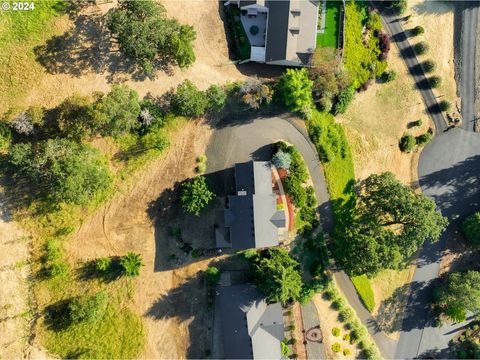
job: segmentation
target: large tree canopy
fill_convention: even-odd
[[[138,120],[141,110],[138,93],[125,85],[114,85],[109,93],[105,95],[100,95],[95,103],[91,112],[95,126],[105,135],[111,135],[115,136],[129,131],[140,125]]]
[[[306,69],[287,69],[280,79],[278,85],[279,94],[287,107],[293,111],[302,111],[306,112],[311,106],[313,104],[312,95],[312,91],[313,81],[310,80]]]
[[[445,282],[442,287],[438,288],[435,292],[435,300],[443,309],[446,315],[450,317],[453,320],[459,322],[464,321],[468,310],[476,314],[480,313],[480,272],[476,271],[468,271],[466,272],[457,272],[451,273],[446,277]]]
[[[285,249],[279,248],[270,248],[248,257],[251,263],[252,268],[256,285],[266,296],[269,301],[285,303],[299,299],[302,291],[303,283],[299,270],[299,263],[291,257]]]
[[[119,6],[109,11],[107,15],[107,25],[112,34],[118,41],[121,51],[129,58],[138,62],[147,74],[153,73],[154,63],[156,59],[172,62],[183,68],[192,64],[195,60],[195,55],[193,49],[193,43],[196,37],[196,32],[192,26],[179,24],[176,19],[166,19],[166,12],[163,6],[151,0],[134,1],[124,0],[119,0]]]
[[[351,226],[338,236],[336,242],[339,261],[347,271],[353,274],[364,274],[373,275],[383,269],[396,269],[406,260],[413,255],[426,240],[437,241],[447,224],[447,219],[438,212],[433,201],[403,185],[396,179],[392,173],[387,172],[379,175],[371,175],[360,186],[357,199],[356,215]]]
[[[34,145],[27,143],[19,143],[12,146],[8,155],[8,160],[14,171],[16,176],[25,177],[35,188],[40,193],[53,199],[58,202],[73,203],[82,205],[87,204],[102,194],[111,184],[112,180],[105,160],[101,155],[99,151],[89,146],[65,139],[51,139]]]
[[[198,176],[194,178],[183,183],[181,187],[181,194],[180,198],[183,207],[186,212],[199,216],[201,212],[216,195],[209,189],[208,185],[204,176]]]

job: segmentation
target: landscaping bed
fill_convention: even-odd
[[[234,6],[230,6],[225,9],[226,20],[227,22],[227,26],[230,36],[230,42],[231,50],[239,60],[246,60],[250,59],[251,47],[247,35],[240,19],[241,15],[240,9]]]

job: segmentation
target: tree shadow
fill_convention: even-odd
[[[64,299],[52,304],[47,306],[44,311],[44,319],[47,329],[57,332],[67,329],[71,325],[71,321],[69,311],[69,305],[72,299]]]
[[[161,320],[174,319],[178,323],[188,322],[189,343],[186,358],[200,359],[205,357],[206,352],[211,350],[210,346],[213,323],[212,318],[214,295],[211,290],[207,290],[205,278],[200,271],[175,288],[171,289],[163,295],[159,297],[147,311],[144,315],[154,320]]]
[[[397,332],[402,330],[403,310],[404,312],[408,299],[408,297],[412,284],[406,284],[394,290],[391,296],[383,301],[379,306],[378,313],[375,317],[375,319],[380,330],[387,333]]]
[[[120,262],[120,257],[116,256],[110,258],[111,260],[110,268],[106,271],[99,271],[96,267],[96,260],[88,261],[82,264],[82,265],[77,271],[78,278],[83,281],[89,281],[87,280],[97,279],[103,282],[107,283],[112,282],[118,279],[123,275],[122,268]]]
[[[154,272],[178,268],[206,258],[216,256],[217,252],[215,240],[215,227],[217,214],[224,208],[224,197],[228,174],[232,173],[229,168],[219,173],[211,173],[205,175],[207,182],[216,196],[199,216],[184,213],[180,200],[180,189],[181,183],[176,183],[172,188],[164,190],[157,199],[148,205],[147,213],[154,225],[155,253]]]
[[[394,296],[404,296],[409,293],[408,304],[405,308],[405,311],[403,321],[393,321],[393,328],[399,330],[407,332],[416,329],[422,329],[433,324],[434,317],[430,316],[431,311],[432,293],[436,285],[435,281],[422,282],[414,281],[409,284],[407,284],[394,293]],[[381,306],[385,306],[385,310],[392,306],[391,302],[395,300],[393,296],[386,304],[382,304]],[[383,325],[388,327],[391,322],[386,316],[383,320]]]
[[[49,74],[68,74],[75,77],[79,77],[88,73],[103,74],[108,74],[107,81],[111,83],[123,80],[126,75],[137,81],[145,80],[148,76],[136,62],[126,58],[118,51],[118,47],[111,39],[110,33],[105,24],[105,17],[99,13],[87,14],[72,11],[73,28],[61,35],[54,36],[41,45],[34,48],[36,61],[44,67]],[[173,68],[169,58],[163,58],[155,61],[154,68],[163,71],[169,75],[173,75]]]
[[[422,1],[413,6],[412,10],[419,15],[442,15],[454,11],[457,1]]]

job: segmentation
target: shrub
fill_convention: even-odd
[[[272,158],[272,163],[278,168],[280,168],[288,170],[290,167],[292,160],[291,155],[281,150],[278,150],[274,155]]]
[[[195,171],[199,174],[204,174],[206,171],[207,167],[205,163],[201,163],[196,166]]]
[[[212,85],[206,90],[205,94],[207,101],[207,108],[210,110],[217,112],[221,110],[222,110],[225,105],[226,98],[226,94],[225,92],[220,86],[216,85]]]
[[[435,70],[436,66],[435,62],[432,60],[427,60],[421,64],[422,67],[424,72],[427,73],[433,72]]]
[[[388,8],[393,12],[398,15],[400,15],[404,13],[406,11],[407,7],[407,0],[393,0],[388,2]]]
[[[425,133],[416,137],[416,144],[420,146],[422,146],[426,144],[431,141],[432,137],[432,134],[428,132],[426,133]]]
[[[341,345],[337,342],[333,344],[332,347],[331,346],[333,352],[336,353],[340,352],[341,350]]]
[[[389,70],[391,71],[385,71],[382,76],[382,80],[386,83],[393,81],[397,78],[397,72],[393,70]]]
[[[317,277],[321,275],[323,271],[323,267],[322,263],[318,260],[314,260],[311,265],[310,268],[310,272],[313,277]]]
[[[337,299],[333,301],[331,305],[332,307],[333,308],[337,310],[342,310],[345,306],[345,301],[342,297],[338,297]]]
[[[429,47],[427,43],[423,42],[420,42],[414,45],[414,50],[417,55],[422,55],[426,53],[429,49]]]
[[[0,150],[6,150],[10,146],[12,135],[11,128],[4,121],[0,121]]]
[[[480,245],[480,212],[477,212],[472,215],[466,218],[461,224],[461,228],[467,239],[472,245],[476,246]]]
[[[152,126],[140,139],[140,144],[143,151],[153,150],[162,151],[169,147],[170,143],[169,139],[164,130],[160,127]]]
[[[421,119],[414,121],[410,123],[411,127],[420,127],[423,123]]]
[[[421,26],[420,25],[415,27],[411,30],[411,32],[413,36],[417,36],[423,34],[425,31],[425,29]]]
[[[291,338],[290,343],[290,344],[294,345],[298,342],[296,338]]]
[[[197,163],[205,163],[207,160],[207,156],[205,155],[201,155],[197,157],[196,160]]]
[[[51,278],[64,278],[67,276],[68,272],[68,268],[67,264],[58,261],[50,265],[46,270],[46,275]]]
[[[292,201],[295,206],[301,208],[304,206],[307,198],[307,194],[305,189],[300,181],[295,175],[291,174],[285,178],[284,182],[286,189],[287,194],[290,195]]]
[[[174,112],[179,115],[190,117],[199,117],[204,115],[206,109],[209,104],[207,97],[204,92],[200,91],[190,80],[186,79],[182,83],[178,85],[176,90],[171,99],[171,105]]]
[[[221,274],[219,269],[217,267],[211,266],[205,270],[205,274],[208,285],[213,286],[215,286],[218,282],[220,279]]]
[[[289,348],[286,343],[286,340],[282,341],[281,342],[281,352],[284,357],[288,356],[290,352]]]
[[[110,257],[100,257],[102,258],[98,258],[95,262],[95,266],[98,271],[103,272],[108,272],[110,269],[112,261]]]
[[[180,197],[182,205],[185,211],[194,215],[199,216],[201,212],[210,202],[214,197],[214,193],[210,190],[208,185],[204,176],[198,176],[185,182],[181,186],[181,193]]]
[[[437,87],[441,86],[442,81],[440,77],[438,76],[433,76],[428,79],[429,86],[432,88],[439,88]]]
[[[69,306],[69,312],[70,318],[73,323],[77,323],[84,322],[92,323],[102,319],[105,313],[107,305],[108,298],[106,292],[99,292],[97,295],[91,296],[86,295],[75,298],[70,302]]]
[[[438,105],[441,112],[442,111],[449,111],[451,107],[451,103],[450,102],[446,100],[441,100]]]
[[[58,240],[51,238],[53,239],[48,239],[45,245],[45,260],[49,262],[54,262],[60,259],[61,252],[60,245],[58,241]]]
[[[350,336],[349,334],[345,334],[342,338],[344,341],[349,342],[350,342]]]
[[[330,112],[332,109],[333,104],[331,99],[329,97],[323,96],[317,103],[318,109],[323,112]]]
[[[128,252],[128,253],[120,258],[120,264],[125,275],[130,277],[134,277],[139,275],[140,269],[144,265],[141,258],[141,255],[137,253],[132,252]]]
[[[355,317],[354,313],[352,309],[348,307],[346,307],[339,312],[339,315],[340,321],[349,323],[353,321]]]
[[[248,79],[239,86],[238,91],[244,104],[246,104],[249,108],[254,109],[258,109],[261,105],[265,104],[269,104],[272,100],[274,91],[267,85],[255,77]]]
[[[293,331],[297,328],[296,327],[295,323],[291,322],[293,323],[289,326],[289,331]]]
[[[313,103],[312,96],[312,90],[313,82],[309,79],[307,70],[303,68],[301,69],[287,69],[278,82],[278,93],[284,104],[292,111],[302,111],[306,108],[311,108]]]
[[[335,328],[332,328],[332,335],[336,337],[340,336],[341,332],[341,329],[337,327],[333,327]]]
[[[406,152],[407,153],[411,152],[414,148],[416,143],[415,137],[409,134],[406,134],[402,136],[399,142],[399,147],[402,152]]]
[[[355,89],[351,86],[343,90],[337,95],[333,111],[335,115],[345,113],[348,107],[352,101],[354,97]]]

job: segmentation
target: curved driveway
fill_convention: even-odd
[[[216,188],[224,195],[234,193],[233,174],[234,163],[252,160],[270,160],[272,155],[272,144],[279,140],[284,140],[296,146],[302,154],[309,169],[319,204],[318,209],[323,229],[329,232],[332,228],[332,215],[328,193],[323,171],[315,147],[311,142],[302,121],[296,121],[289,118],[272,117],[268,118],[256,118],[239,122],[235,120],[226,121],[218,126],[207,149],[208,165],[207,177],[216,184]],[[375,322],[371,315],[362,304],[352,283],[346,274],[342,271],[338,271],[334,274],[338,285],[344,293],[350,304],[355,310],[372,335],[382,353],[386,358],[392,358],[395,350],[395,342],[387,337],[377,329]]]

